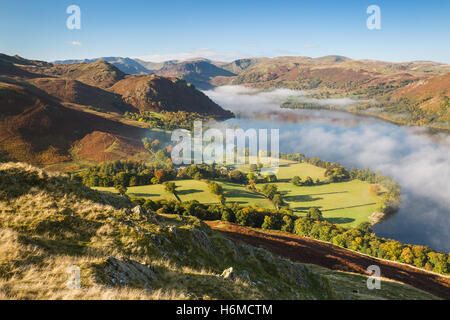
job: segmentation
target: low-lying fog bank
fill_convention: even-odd
[[[438,250],[450,252],[450,172],[450,135],[443,133],[432,135],[424,128],[401,127],[375,119],[340,112],[303,110],[290,110],[280,109],[279,105],[289,97],[303,98],[304,92],[283,89],[261,92],[256,89],[232,86],[227,86],[204,92],[224,108],[244,114],[246,119],[233,119],[228,121],[244,128],[280,128],[280,151],[288,153],[299,152],[311,157],[316,156],[324,160],[335,161],[347,166],[370,167],[392,177],[401,184],[403,191],[402,205],[400,211],[391,218],[374,227],[379,236],[391,237],[404,242],[428,245]],[[255,119],[262,113],[290,113],[304,117],[302,122],[280,121],[279,117],[267,120]],[[323,103],[351,103],[351,99],[334,99]]]

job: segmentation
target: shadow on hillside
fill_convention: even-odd
[[[229,190],[226,190],[225,196],[228,198],[235,198],[242,197],[254,199],[264,199],[264,197],[255,193],[244,190],[238,190],[233,189]]]
[[[161,196],[160,194],[156,194],[144,193],[129,193],[130,196],[139,197],[154,197]]]
[[[86,245],[96,233],[98,229],[102,226],[102,223],[87,219],[74,215],[72,209],[67,209],[64,214],[68,215],[61,220],[54,221],[48,220],[43,220],[38,223],[35,229],[35,234],[38,235],[33,241],[44,249],[54,252],[62,252],[66,255],[78,255],[84,252]]]
[[[320,195],[338,194],[348,193],[348,191],[339,191],[335,192],[329,192],[319,193],[313,194],[309,194],[309,196]]]
[[[323,211],[321,206],[308,206],[306,207],[293,207],[292,210],[298,212],[306,212],[311,208],[316,208],[321,210],[322,211]]]
[[[316,197],[317,198],[312,197],[309,195],[296,195],[294,196],[285,196],[284,199],[285,201],[292,202],[306,202],[320,200],[324,198]]]
[[[333,224],[341,224],[350,223],[355,221],[356,220],[352,218],[342,217],[336,217],[332,218],[326,218],[324,219]]]
[[[361,207],[373,205],[377,204],[375,203],[366,203],[368,204],[355,205],[351,206],[343,207],[328,209],[324,209],[321,211],[334,211],[336,210],[347,209]]]
[[[199,193],[203,191],[202,190],[196,189],[186,189],[184,190],[177,190],[178,195],[186,195],[195,193]]]
[[[289,167],[292,165],[288,163],[289,164],[279,164],[279,167]]]

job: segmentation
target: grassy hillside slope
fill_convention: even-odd
[[[70,181],[67,177],[47,173],[24,164],[0,164],[0,298],[43,299],[76,298],[81,299],[113,298],[118,299],[200,298],[227,299],[262,299],[266,298],[303,299],[322,299],[339,298],[326,279],[311,272],[310,268],[275,257],[267,251],[232,242],[212,231],[203,223],[196,219],[178,216],[164,216],[145,211],[139,207],[133,208],[127,199],[101,193]],[[66,284],[68,279],[67,268],[74,265],[81,269],[81,289],[67,289]],[[235,281],[227,280],[220,276],[223,270],[230,267],[234,267]]]
[[[102,160],[111,160],[118,159],[141,152],[145,152],[141,140],[146,134],[147,130],[87,112],[66,107],[53,97],[35,87],[23,82],[9,83],[0,81],[0,150],[8,154],[11,158],[37,164],[50,164],[71,160],[70,150],[75,146],[82,149],[84,145],[89,144],[90,151],[98,153],[99,158],[114,141],[121,142],[123,149],[118,153],[110,152],[110,156]],[[109,144],[99,140],[92,140],[93,136],[87,136],[96,132],[95,136],[107,136],[112,140]]]

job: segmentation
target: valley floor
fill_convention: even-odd
[[[374,213],[382,201],[382,196],[369,193],[369,182],[354,180],[336,183],[325,183],[324,169],[307,163],[297,163],[292,161],[280,160],[280,167],[277,175],[278,181],[274,183],[282,194],[283,198],[296,215],[304,216],[310,207],[317,207],[322,211],[325,219],[332,223],[341,225],[345,227],[355,227],[362,222],[371,221],[369,217]],[[217,181],[223,188],[227,203],[237,203],[242,206],[255,205],[262,208],[273,208],[273,204],[261,194],[247,190],[244,186],[234,183],[222,181]],[[209,191],[207,182],[199,180],[175,180],[178,195],[182,201],[197,200],[202,203],[207,204],[218,203],[218,198]],[[165,191],[162,184],[137,186],[128,188],[128,195],[133,198],[148,198],[153,200],[166,199],[175,199],[173,195]],[[295,174],[303,179],[308,176],[315,180],[319,179],[322,184],[311,186],[294,186],[290,181]],[[115,192],[115,188],[96,187],[97,190]],[[238,168],[244,172],[248,171],[245,165]],[[258,184],[257,188],[261,188],[264,184]]]

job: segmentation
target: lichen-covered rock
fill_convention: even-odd
[[[123,258],[117,259],[113,257],[109,257],[104,266],[104,271],[108,282],[113,285],[124,286],[132,286],[144,288],[151,291],[151,282],[159,279],[155,272],[145,265],[129,259]]]
[[[209,251],[209,252],[214,253],[215,251],[213,247],[207,234],[203,231],[198,228],[195,227],[192,231],[193,239],[195,243],[199,246],[204,248]]]
[[[251,281],[249,273],[245,270],[244,270],[240,273],[239,278],[241,278],[242,279],[250,282]]]
[[[138,205],[131,209],[131,213],[132,213],[138,216],[144,215],[146,213],[144,209],[140,206]]]

